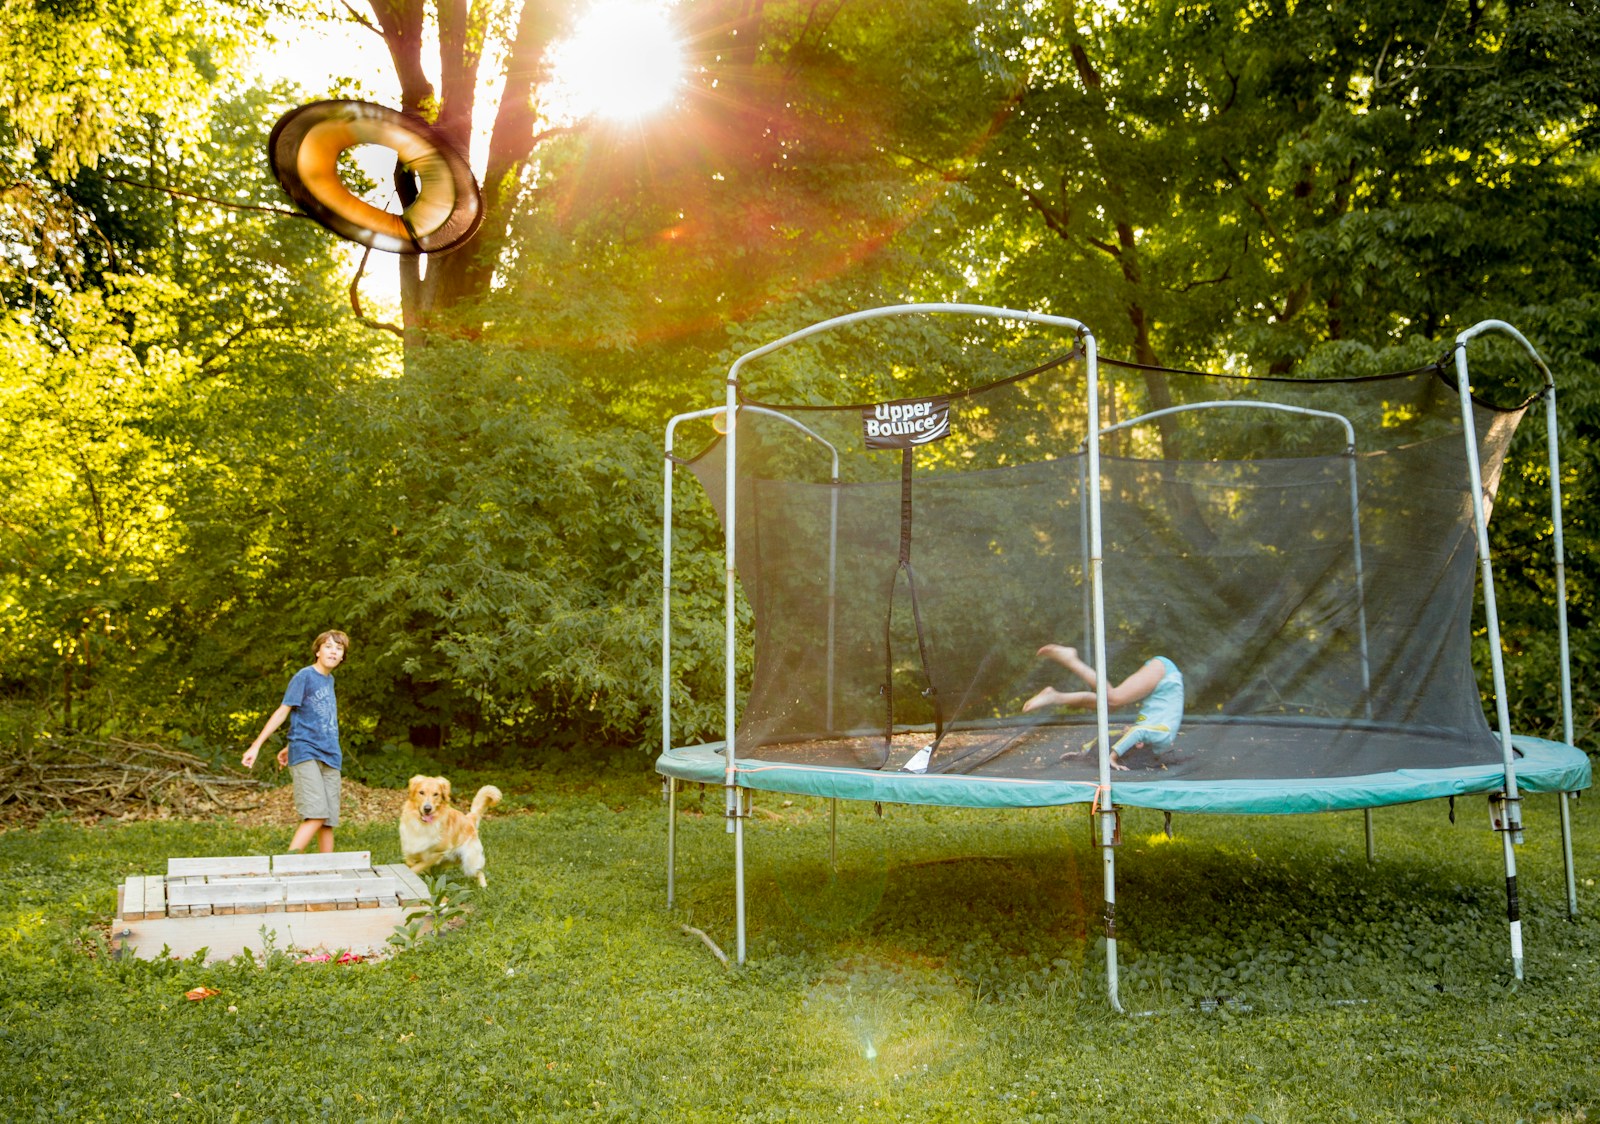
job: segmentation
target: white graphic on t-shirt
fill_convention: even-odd
[[[336,737],[338,733],[337,711],[334,692],[331,685],[317,687],[307,697],[303,705],[313,724],[323,728]]]

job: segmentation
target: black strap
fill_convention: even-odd
[[[926,633],[922,617],[916,578],[911,562],[913,509],[912,490],[913,448],[902,449],[900,529],[897,565],[889,585],[884,632],[885,676],[882,691],[885,699],[886,711],[884,738],[884,756],[879,768],[887,764],[894,726],[893,678],[894,674],[894,659],[892,633],[895,594],[901,572],[905,575],[910,596],[920,664],[924,683],[923,696],[929,700],[933,710],[935,726],[934,748],[938,746],[944,735],[943,707],[930,673]]]

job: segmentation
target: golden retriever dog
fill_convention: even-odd
[[[478,833],[478,822],[487,809],[500,802],[502,793],[496,786],[484,785],[475,794],[470,810],[464,813],[450,806],[451,786],[446,778],[417,775],[410,779],[407,798],[400,817],[399,834],[405,863],[413,872],[422,873],[444,862],[458,861],[465,876],[475,877],[480,886],[486,886],[484,851]]]

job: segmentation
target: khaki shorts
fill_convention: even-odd
[[[293,779],[295,809],[302,818],[322,820],[329,828],[338,826],[341,794],[341,772],[313,758],[289,766]]]

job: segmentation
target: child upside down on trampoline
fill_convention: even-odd
[[[1157,655],[1120,683],[1107,689],[1108,707],[1114,710],[1145,702],[1134,722],[1117,739],[1111,748],[1110,764],[1114,769],[1127,770],[1120,758],[1123,753],[1140,745],[1149,746],[1158,756],[1172,745],[1178,733],[1183,715],[1184,693],[1182,674],[1172,660]],[[1073,672],[1088,685],[1089,690],[1065,692],[1047,685],[1022,706],[1025,713],[1048,706],[1094,708],[1097,673],[1080,659],[1075,648],[1056,644],[1047,644],[1038,649],[1038,655],[1050,658]],[[1092,745],[1088,748],[1063,754],[1061,759],[1090,754]]]

